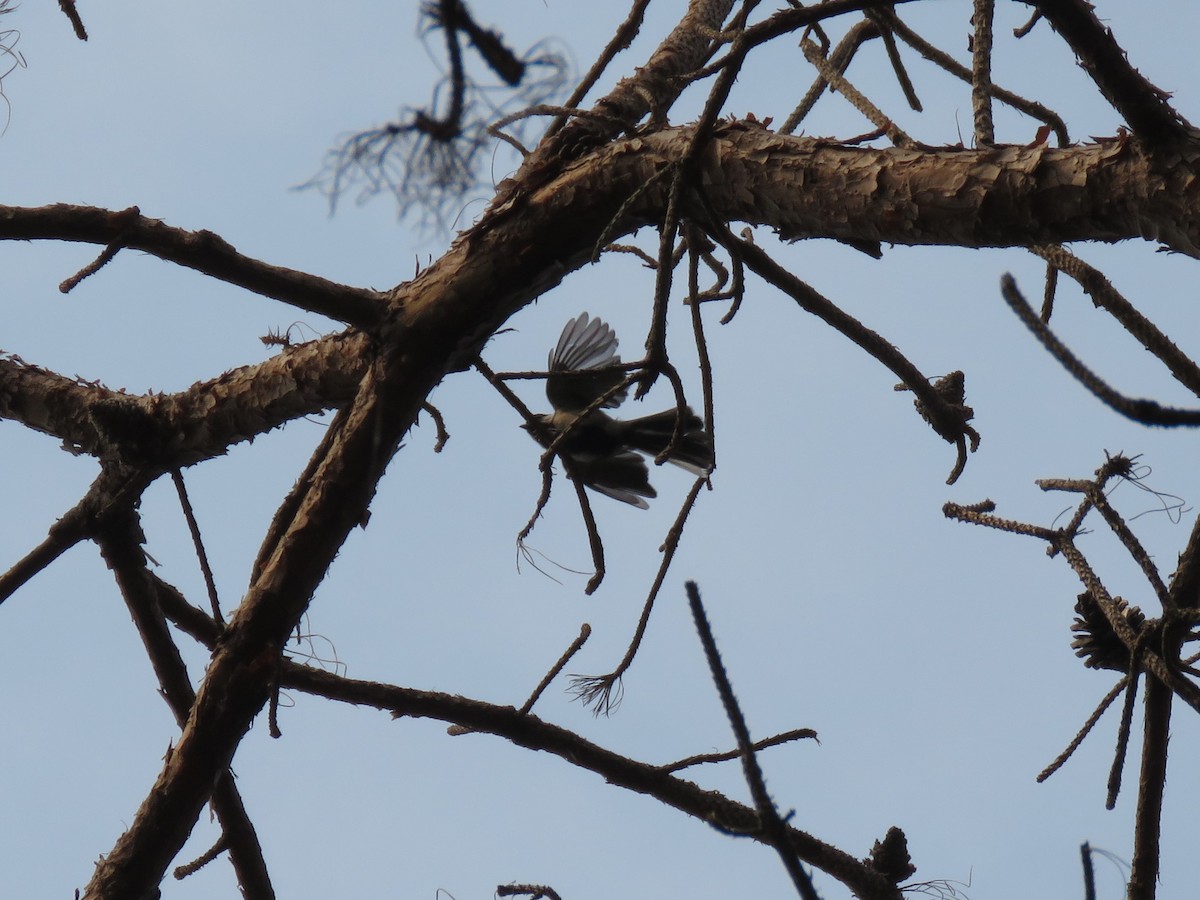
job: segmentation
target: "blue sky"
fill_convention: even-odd
[[[536,712],[607,746],[655,763],[732,745],[683,602],[683,580],[697,580],[753,736],[810,726],[822,737],[762,754],[769,789],[796,824],[860,857],[894,824],[906,830],[920,880],[952,879],[974,898],[1078,896],[1080,842],[1129,858],[1136,769],[1114,812],[1102,809],[1116,719],[1111,712],[1066,769],[1041,786],[1033,778],[1068,742],[1113,679],[1082,668],[1068,647],[1077,580],[1034,541],[946,522],[941,504],[993,498],[1004,515],[1048,524],[1069,502],[1038,490],[1034,478],[1088,476],[1111,450],[1144,454],[1152,485],[1197,504],[1196,434],[1140,428],[1107,410],[1064,375],[1002,304],[998,278],[1011,271],[1029,296],[1040,296],[1042,264],[1022,252],[889,248],[879,262],[825,240],[781,249],[788,267],[898,346],[930,376],[963,368],[983,443],[956,486],[945,486],[954,452],[926,427],[880,365],[756,280],[734,324],[709,329],[716,380],[719,469],[695,510],[616,716],[597,719],[554,685]],[[447,245],[450,236],[399,220],[386,198],[329,212],[319,194],[290,190],[314,174],[333,139],[424,103],[441,56],[417,40],[413,4],[217,3],[83,8],[91,39],[80,44],[53,4],[25,3],[0,23],[19,30],[24,65],[4,78],[8,125],[0,140],[0,196],[5,204],[80,203],[141,210],[179,227],[214,230],[248,255],[360,286],[391,287]],[[774,855],[549,758],[480,734],[449,738],[439,723],[399,720],[298,695],[281,714],[281,741],[257,722],[233,764],[281,897],[483,897],[507,881],[548,883],[566,898],[775,895],[791,889]],[[658,547],[690,482],[671,466],[651,473],[660,495],[646,513],[597,497],[610,574],[594,597],[583,596],[584,577],[560,571],[558,583],[517,562],[514,540],[538,493],[537,450],[512,412],[477,375],[451,376],[433,394],[452,436],[437,456],[430,427],[414,430],[381,484],[369,528],[353,533],[311,607],[307,626],[352,675],[519,705],[586,620],[594,635],[568,671],[603,674],[619,661],[658,563]],[[77,547],[0,608],[0,896],[68,897],[131,820],[177,731],[111,578],[91,545]],[[134,391],[173,391],[267,356],[258,336],[294,324],[325,334],[334,324],[131,252],[63,297],[56,285],[95,257],[91,246],[0,244],[0,348],[46,367]],[[185,473],[226,608],[237,602],[266,524],[324,431],[322,421],[299,421]],[[486,351],[493,369],[538,368],[566,320],[584,309],[613,323],[633,359],[647,325],[654,280],[631,256],[616,256],[578,272],[516,317]],[[84,492],[97,466],[12,423],[0,422],[0,567],[22,557]],[[995,80],[1059,110],[1076,140],[1115,133],[1119,123],[1047,27],[1022,43],[1009,37],[1027,7],[1001,3]],[[1197,122],[1193,51],[1200,13],[1186,2],[1121,3],[1097,4],[1132,60]],[[1198,324],[1193,261],[1135,243],[1075,248],[1191,353]],[[1054,327],[1120,391],[1184,406],[1198,403],[1065,282]],[[548,37],[583,70],[625,10],[550,0],[474,7],[521,48]],[[970,92],[906,52],[926,113],[905,111],[872,46],[849,74],[921,141],[953,142],[970,133]],[[1182,711],[1174,721],[1161,896],[1182,897],[1192,888],[1190,803],[1200,779],[1184,765],[1200,731]],[[202,582],[170,482],[157,483],[143,500],[148,546],[165,578],[202,603]],[[747,68],[727,109],[782,121],[809,82],[809,72],[781,45]],[[1152,497],[1123,484],[1113,496],[1168,575],[1195,513],[1175,524]],[[559,488],[531,543],[566,568],[587,568],[587,543],[567,490]],[[964,61],[969,3],[908,6],[904,18]],[[1083,540],[1114,592],[1155,611],[1144,585],[1112,540],[1099,531]],[[237,895],[224,859],[187,881],[163,885],[167,899]],[[814,135],[857,135],[869,127],[837,98],[823,97],[806,129]],[[640,64],[683,6],[658,3],[612,78]],[[674,304],[671,353],[700,399],[683,306]],[[737,766],[692,772],[699,783],[748,797]],[[1030,142],[1037,123],[998,113],[998,140]],[[217,830],[204,816],[179,862],[206,850]],[[1119,871],[1100,867],[1101,897],[1122,895]],[[497,181],[514,166],[503,147],[487,164]],[[702,99],[689,94],[671,117],[686,122]],[[483,206],[465,203],[456,228],[467,227]],[[817,877],[823,897],[845,896],[834,882]],[[545,407],[536,385],[524,388],[529,405]],[[186,651],[194,680],[206,658]]]

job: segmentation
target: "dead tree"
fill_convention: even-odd
[[[828,237],[876,258],[890,245],[1025,248],[1046,262],[1045,306],[1034,313],[1014,281],[1004,283],[1004,297],[1061,364],[1116,412],[1149,425],[1195,427],[1200,411],[1124,397],[1066,348],[1051,330],[1051,299],[1060,273],[1076,281],[1190,391],[1200,395],[1200,368],[1099,273],[1062,247],[1067,242],[1149,240],[1174,253],[1200,258],[1199,139],[1165,94],[1141,76],[1085,0],[1030,0],[1031,27],[1052,29],[1128,127],[1110,136],[1073,143],[1059,115],[992,82],[992,0],[974,2],[970,66],[930,44],[904,22],[905,4],[852,0],[764,9],[754,2],[695,0],[653,54],[603,98],[586,99],[605,68],[638,31],[646,5],[640,0],[595,66],[560,106],[536,91],[521,112],[471,124],[461,57],[470,49],[507,83],[522,84],[527,65],[457,2],[434,3],[425,13],[445,35],[450,71],[442,102],[336,149],[317,183],[335,197],[356,179],[374,177],[411,207],[434,211],[443,196],[462,198],[486,142],[504,139],[525,153],[519,170],[499,186],[480,219],[411,279],[383,291],[350,286],[247,257],[211,231],[186,231],[140,213],[78,206],[0,207],[0,240],[75,241],[103,247],[95,263],[62,284],[67,291],[125,250],[141,252],[341,323],[345,330],[297,345],[276,334],[276,355],[171,394],[132,395],[9,356],[0,357],[0,416],[54,437],[100,465],[90,489],[0,580],[0,602],[81,541],[95,543],[119,586],[181,732],[128,829],[98,863],[85,898],[152,897],[206,805],[211,804],[245,896],[274,896],[265,861],[229,766],[246,732],[285,688],[407,716],[431,717],[555,755],[720,828],[775,847],[802,896],[815,896],[808,870],[818,870],[863,898],[898,898],[913,870],[900,829],[891,830],[863,860],[780,818],[762,786],[751,741],[692,589],[693,609],[735,734],[755,805],[703,790],[674,772],[703,758],[666,768],[629,759],[529,713],[544,683],[521,709],[397,685],[353,680],[299,664],[287,646],[351,529],[366,524],[379,481],[441,382],[477,369],[507,397],[512,373],[493,373],[484,347],[512,316],[639,230],[652,228],[658,246],[642,253],[656,276],[645,357],[625,366],[623,384],[643,394],[664,378],[684,407],[685,388],[666,351],[666,308],[672,289],[682,283],[700,356],[706,420],[714,419],[701,309],[722,300],[733,318],[752,273],[855,343],[894,374],[934,433],[955,448],[948,480],[957,478],[978,443],[962,372],[932,379],[896,347],[776,261],[775,245],[741,227],[763,227],[787,242]],[[1122,734],[1129,736],[1135,688],[1144,683],[1146,705],[1131,897],[1154,896],[1168,724],[1175,699],[1200,712],[1200,687],[1186,649],[1196,631],[1200,530],[1194,531],[1173,577],[1159,574],[1102,491],[1111,478],[1135,478],[1133,461],[1117,456],[1092,479],[1044,485],[1082,495],[1077,514],[1063,527],[997,519],[991,505],[947,507],[950,516],[1037,537],[1080,574],[1079,650],[1088,665],[1117,670],[1128,705]],[[231,614],[185,599],[148,566],[137,504],[152,482],[171,476],[188,508],[181,472],[299,417],[334,409],[337,414],[264,536],[243,597]],[[931,146],[904,131],[846,73],[858,50],[878,40],[912,106],[920,107],[903,60],[923,56],[971,86],[974,126],[967,146]],[[727,102],[735,81],[762,47],[795,44],[813,84],[793,108],[734,117]],[[1085,516],[1096,513],[1144,569],[1162,610],[1148,617],[1112,595],[1075,543]],[[637,647],[702,477],[682,509],[629,652],[616,671],[575,684],[583,699],[608,709]],[[866,134],[819,138],[795,133],[825,91],[854,105],[871,124]],[[1018,110],[1034,123],[1024,143],[998,143],[991,115],[996,103]],[[182,633],[212,652],[204,677],[194,687],[176,642]],[[595,564],[592,589],[604,575],[603,545],[581,486],[577,493]],[[703,112],[691,122],[671,122],[670,112],[692,85],[706,91]],[[536,122],[541,134],[529,149],[511,129]],[[553,896],[552,888],[512,884],[506,892]],[[556,446],[543,458],[548,490]],[[1119,786],[1125,739],[1112,782]]]

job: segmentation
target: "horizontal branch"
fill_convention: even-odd
[[[135,249],[307,311],[363,328],[376,324],[386,307],[382,296],[375,291],[347,286],[307,273],[266,263],[240,254],[229,243],[211,231],[187,231],[141,215],[136,207],[121,211],[65,204],[56,204],[34,208],[0,206],[0,240],[54,240],[92,243],[116,249]]]
[[[840,240],[981,247],[1149,237],[1188,255],[1200,256],[1200,216],[1190,190],[1190,169],[1159,169],[1130,141],[1118,140],[1061,149],[1012,146],[980,150],[913,148],[875,150],[773,133],[755,124],[728,123],[719,127],[698,160],[695,187],[705,195],[692,214],[773,227],[787,239],[822,237]],[[439,262],[395,290],[400,314],[391,338],[432,366],[431,384],[470,363],[490,335],[513,313],[589,260],[602,233],[614,239],[662,219],[668,191],[659,174],[687,153],[694,129],[683,126],[615,143],[570,164],[556,177],[520,199],[510,196]],[[239,369],[175,394],[134,397],[21,364],[17,358],[0,359],[0,415],[56,436],[75,449],[97,455],[116,446],[167,466],[194,463],[290,420],[345,403],[365,370],[368,341],[364,335],[345,334],[285,350],[270,361]],[[77,207],[0,208],[0,237],[119,241],[233,281],[253,281],[256,272],[292,299],[309,290],[308,307],[347,319],[364,317],[381,306],[369,294],[239,257],[221,239],[206,233],[190,234],[141,217]]]
[[[1181,253],[1200,258],[1200,206],[1197,202],[1191,154],[1200,155],[1200,144],[1162,159],[1144,155],[1133,140],[1117,138],[1066,148],[1012,145],[980,149],[912,147],[878,149],[846,146],[819,139],[781,135],[751,123],[733,122],[720,127],[697,163],[697,183],[713,211],[726,220],[773,227],[784,239],[831,238],[857,245],[864,242],[975,248],[1140,238],[1157,241]],[[623,169],[638,169],[630,183],[649,185],[651,177],[686,153],[691,128],[670,129],[610,147],[596,164],[611,178]],[[658,209],[665,208],[665,188],[649,187],[641,199]]]
[[[233,444],[252,439],[293,419],[326,411],[351,399],[366,367],[367,337],[362,333],[348,332],[287,348],[264,362],[238,368],[177,393],[134,395],[66,376],[26,363],[18,357],[0,355],[0,416],[61,440],[69,451],[99,457],[119,455],[127,462],[164,471],[223,454]]]

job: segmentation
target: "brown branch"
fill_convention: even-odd
[[[197,556],[206,588],[214,621],[223,623],[215,581],[205,550],[201,533],[189,498],[181,470],[172,470],[171,475]]]
[[[885,10],[902,3],[912,2],[912,0],[826,0],[818,5],[800,6],[779,10],[763,21],[746,28],[743,34],[747,50],[771,40],[849,12]]]
[[[1102,699],[1065,749],[1045,768],[1037,775],[1036,782],[1042,783],[1060,769],[1069,759],[1082,743],[1114,700],[1124,691],[1127,683],[1127,678],[1122,678]]]
[[[727,231],[722,235],[713,235],[720,242],[732,241],[745,264],[759,276],[791,297],[806,311],[816,316],[852,341],[898,376],[908,388],[916,394],[925,411],[930,424],[943,439],[958,446],[961,457],[965,456],[965,448],[968,440],[973,451],[978,445],[980,435],[967,423],[972,414],[968,407],[948,402],[895,346],[838,307],[780,265],[764,251],[751,242],[737,238]]]
[[[173,872],[173,877],[177,880],[184,880],[202,869],[228,849],[228,843],[223,833],[212,846],[197,858],[185,864],[178,866]]]
[[[530,900],[540,900],[544,898],[548,900],[561,900],[560,895],[550,887],[544,885],[522,884],[497,885],[496,896],[503,897],[529,895]]]
[[[1127,896],[1130,900],[1154,900],[1160,863],[1160,847],[1162,804],[1166,777],[1166,765],[1172,697],[1172,691],[1155,678],[1148,678],[1146,683],[1142,761],[1134,839],[1134,850]]]
[[[1195,609],[1200,607],[1200,516],[1196,517],[1185,548],[1179,557],[1178,565],[1171,579],[1169,608],[1174,609]]]
[[[82,41],[88,41],[88,36],[87,31],[77,10],[75,0],[59,0],[60,9],[71,23],[74,32],[77,38]]]
[[[1001,280],[1001,293],[1012,310],[1067,372],[1089,391],[1113,410],[1139,423],[1150,425],[1200,427],[1200,410],[1189,410],[1163,406],[1152,400],[1140,398],[1128,398],[1110,387],[1075,356],[1045,325],[1020,292],[1012,276],[1006,273]]]
[[[642,763],[607,750],[574,733],[530,715],[522,715],[511,706],[499,706],[454,695],[349,679],[284,661],[281,685],[344,702],[391,711],[394,717],[431,718],[464,726],[474,732],[495,734],[525,748],[548,752],[571,764],[598,774],[608,783],[649,796],[727,832],[745,834],[762,841],[754,832],[758,817],[753,809],[660,770],[658,766]],[[862,862],[792,826],[786,826],[790,844],[804,862],[821,869],[867,900],[902,900],[899,889]]]
[[[212,619],[210,615],[189,603],[179,590],[162,579],[152,571],[147,570],[147,576],[155,592],[155,602],[169,621],[177,628],[190,636],[210,651],[214,649],[224,631],[224,625]]]
[[[627,17],[617,29],[587,73],[582,78],[563,105],[569,108],[578,107],[616,55],[630,46],[640,30],[645,11],[651,0],[635,0]],[[561,115],[552,122],[546,132],[546,138],[550,137],[559,131],[567,121],[567,116]]]
[[[560,457],[574,488],[588,539],[593,565],[593,573],[584,588],[584,594],[590,596],[601,585],[606,573],[604,548],[590,503],[584,483],[576,474],[569,457]]]
[[[611,673],[597,676],[572,675],[572,691],[586,706],[592,706],[597,715],[608,715],[620,704],[620,695],[618,687],[623,676],[633,663],[645,634],[654,605],[681,539],[684,526],[701,489],[707,481],[706,477],[696,479],[685,500],[660,549],[663,555],[654,581],[649,591],[633,636],[622,659]],[[618,689],[618,693],[614,696],[614,689]]]
[[[1102,491],[1094,488],[1091,494],[1091,503],[1123,545],[1132,558],[1136,562],[1153,589],[1157,598],[1164,609],[1169,608],[1171,603],[1168,591],[1157,569],[1145,548],[1110,503]]]
[[[783,134],[792,134],[811,110],[830,84],[823,72],[828,71],[841,75],[845,73],[858,50],[867,42],[880,35],[880,29],[874,20],[863,20],[851,27],[825,59],[824,66],[818,67],[818,76],[792,112],[779,127],[779,132]]]
[[[1116,744],[1107,782],[1105,808],[1110,811],[1114,809],[1119,795],[1131,731],[1133,715],[1140,672],[1138,665],[1137,654],[1133,653],[1130,660],[1130,671],[1124,681],[1125,701],[1123,705],[1116,740]]]
[[[559,674],[569,661],[581,648],[591,634],[591,627],[586,622],[581,628],[580,633],[547,673],[528,699],[519,710],[519,714],[528,714],[535,704],[537,700],[553,680]]]
[[[229,243],[210,231],[187,231],[141,215],[137,209],[113,211],[92,207],[58,204],[35,208],[0,206],[0,240],[56,240],[120,246],[141,251],[264,296],[362,328],[369,328],[378,322],[386,308],[381,295],[376,291],[351,287],[284,267],[271,265],[238,253]]]
[[[689,581],[686,585],[687,596],[693,619],[713,680],[737,742],[743,767],[744,776],[755,804],[758,821],[758,830],[769,844],[776,850],[798,893],[805,900],[819,900],[810,877],[805,871],[790,844],[784,821],[780,817],[768,792],[758,763],[745,719],[734,694],[705,613],[696,582]]]
[[[1091,3],[1086,0],[1036,0],[1036,8],[1073,50],[1082,66],[1107,100],[1123,118],[1136,135],[1154,145],[1189,138],[1191,125],[1169,104],[1169,94],[1153,85],[1132,66],[1110,30],[1096,15]]]
[[[133,395],[109,389],[98,383],[75,380],[27,363],[13,355],[0,355],[0,417],[15,420],[34,430],[60,438],[69,450],[103,458],[118,457],[161,473],[222,454],[233,444],[249,440],[296,418],[323,412],[351,399],[369,360],[369,339],[361,333],[347,332],[287,348],[264,362],[237,368],[177,393]]]
[[[966,83],[973,83],[971,70],[943,51],[928,42],[902,22],[892,9],[885,8],[872,13],[881,23],[885,23],[897,36],[927,59]],[[1041,104],[1029,100],[992,83],[989,88],[991,96],[1028,116],[1051,126],[1061,147],[1071,144],[1067,128],[1061,117]]]
[[[48,566],[64,552],[82,540],[93,538],[111,515],[122,515],[135,504],[152,479],[145,471],[124,471],[116,467],[105,467],[95,479],[82,499],[50,528],[46,539],[0,577],[0,604],[36,574]]]
[[[923,107],[900,54],[893,30],[884,20],[880,19],[878,9],[866,13],[879,29],[880,36],[893,71],[911,109],[916,112],[923,112]]]
[[[974,0],[974,9],[972,19],[974,30],[972,41],[972,100],[976,146],[989,146],[994,144],[995,138],[991,102],[993,90],[991,74],[993,38],[994,0]]]
[[[295,516],[233,617],[211,661],[177,745],[126,832],[98,865],[85,891],[85,897],[142,897],[152,892],[191,831],[217,775],[229,766],[237,745],[270,696],[282,647],[303,615],[318,583],[322,580],[351,528],[362,522],[380,476],[405,430],[415,422],[425,396],[440,377],[410,355],[401,360],[391,357],[377,363],[346,416],[346,423],[329,444],[311,485],[305,486]]]
[[[889,117],[856,88],[821,55],[815,42],[807,39],[802,41],[801,48],[806,60],[817,69],[824,81],[833,89],[839,93],[859,112],[896,146],[912,146],[915,141],[906,133]]]
[[[162,693],[181,727],[185,723],[196,699],[183,659],[171,636],[157,601],[158,594],[146,568],[146,557],[140,545],[145,541],[136,515],[130,510],[122,517],[111,517],[97,538],[105,561],[113,571],[127,606],[142,639],[162,689]],[[227,769],[218,775],[209,799],[222,827],[222,843],[229,852],[243,896],[252,900],[271,900],[275,895],[255,830],[246,812],[231,772]]]
[[[634,76],[622,79],[613,90],[595,105],[595,109],[623,122],[634,124],[649,112],[665,113],[687,85],[685,77],[704,64],[711,54],[716,36],[733,6],[733,0],[691,0],[685,13],[676,26]],[[593,126],[572,122],[554,137],[569,146],[586,134],[589,143],[602,141],[615,132],[588,132]]]
[[[36,575],[48,567],[67,550],[91,535],[91,504],[86,497],[51,526],[45,539],[0,576],[0,603],[4,602]]]
[[[687,238],[689,254],[688,293],[694,341],[701,378],[705,430],[708,435],[712,448],[712,472],[716,467],[717,463],[715,423],[715,406],[713,396],[713,378],[712,365],[702,321],[698,277],[698,263],[701,253],[696,244],[703,236],[701,230],[693,225],[689,225]],[[735,265],[735,273],[739,270]]]
[[[1051,272],[1061,271],[1076,281],[1096,306],[1112,315],[1124,329],[1164,364],[1176,380],[1200,397],[1200,367],[1176,346],[1174,342],[1122,295],[1100,271],[1082,260],[1063,247],[1052,245],[1030,247],[1032,252],[1047,262]],[[1043,311],[1042,320],[1048,322],[1048,317]]]
[[[1058,531],[992,515],[990,511],[994,506],[988,500],[984,509],[947,502],[943,507],[943,513],[946,517],[967,523],[974,524],[1012,533],[1030,535],[1054,544],[1058,539]]]
[[[742,749],[734,749],[729,751],[694,755],[660,766],[662,770],[669,772],[676,772],[696,765],[721,762],[737,759],[742,755]],[[807,728],[793,730],[753,742],[750,746],[755,752],[800,739],[817,739],[817,731]]]
[[[433,449],[435,453],[440,453],[444,448],[450,437],[446,427],[444,418],[438,408],[426,401],[422,407],[425,412],[429,414],[435,425],[436,433],[436,438]]]

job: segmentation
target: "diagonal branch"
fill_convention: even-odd
[[[758,821],[758,829],[766,840],[775,848],[799,895],[806,900],[818,900],[818,896],[807,873],[791,848],[784,821],[779,815],[767,790],[744,717],[738,704],[720,656],[695,582],[689,581],[686,585],[687,596],[695,625],[715,684],[739,748],[745,778],[755,804]]]
[[[636,761],[595,744],[574,733],[508,706],[500,706],[455,695],[350,679],[284,661],[280,685],[357,705],[392,711],[394,717],[432,718],[460,725],[471,732],[495,734],[525,748],[551,753],[571,764],[601,775],[608,783],[646,795],[730,833],[747,834],[758,840],[756,811],[724,796],[667,773],[661,767]],[[901,900],[901,890],[867,865],[844,852],[792,826],[785,826],[792,846],[801,859],[833,876],[865,900]]]
[[[1075,280],[1097,308],[1102,309],[1114,317],[1124,329],[1165,365],[1175,379],[1200,398],[1200,367],[1148,318],[1117,290],[1101,271],[1085,262],[1061,245],[1031,246],[1031,252],[1045,260],[1054,272],[1061,271]]]
[[[1192,126],[1169,104],[1169,94],[1151,83],[1130,64],[1125,52],[1117,43],[1111,31],[1097,17],[1091,3],[1081,0],[1025,0],[1037,9],[1074,51],[1081,65],[1108,101],[1124,119],[1135,134],[1153,145],[1189,138]]]
[[[795,300],[801,307],[844,335],[897,375],[917,396],[935,431],[947,441],[958,445],[960,453],[960,465],[956,466],[955,472],[961,471],[961,459],[965,457],[965,449],[968,439],[973,451],[978,444],[979,435],[968,423],[971,408],[948,401],[895,346],[838,307],[780,265],[757,245],[727,233],[713,238],[723,242],[731,241],[747,267]]]
[[[1011,309],[1062,367],[1084,387],[1113,410],[1136,422],[1149,425],[1199,427],[1200,423],[1200,409],[1182,409],[1164,406],[1152,400],[1126,397],[1109,386],[1066,347],[1040,318],[1017,288],[1015,280],[1009,273],[1001,279],[1001,293]]]
[[[295,516],[229,624],[209,666],[178,743],[128,829],[98,865],[83,895],[88,898],[148,897],[187,838],[217,776],[229,766],[235,750],[250,725],[265,704],[276,679],[282,647],[300,619],[351,528],[363,521],[377,484],[403,433],[414,423],[427,393],[435,385],[428,371],[413,371],[412,364],[428,366],[428,360],[405,356],[403,362],[392,357],[377,362],[337,433],[322,445],[323,458],[310,484],[304,485]]]
[[[50,527],[47,538],[0,577],[0,604],[6,600],[36,574],[50,565],[64,552],[80,542],[93,537],[110,514],[120,514],[136,502],[152,479],[143,471],[132,472],[106,467],[92,483],[82,499]]]
[[[111,519],[97,537],[105,561],[114,574],[127,606],[142,639],[161,686],[161,691],[179,724],[183,725],[195,700],[195,694],[182,657],[167,627],[167,622],[157,602],[157,592],[146,566],[146,558],[141,546],[144,540],[136,513],[128,509],[124,515]],[[275,895],[255,829],[246,812],[231,772],[227,769],[218,775],[210,800],[223,831],[222,844],[229,852],[243,896],[251,900],[273,900]]]

